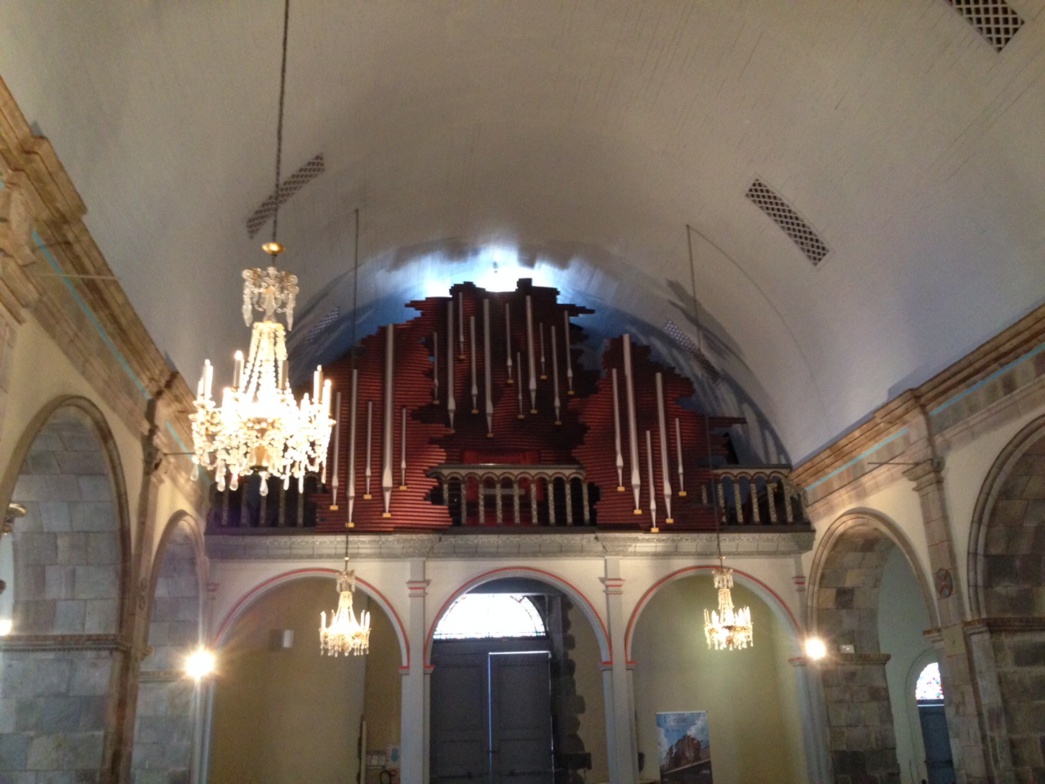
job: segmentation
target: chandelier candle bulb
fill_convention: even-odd
[[[532,311],[532,299],[530,295],[527,295],[525,300],[526,306],[526,319],[528,362],[528,385],[530,393],[531,403],[531,414],[537,414],[536,400],[537,382],[533,326]]]
[[[511,344],[511,330],[510,307],[510,303],[505,302],[505,330],[507,377],[507,384],[511,386],[514,382],[512,375],[513,373],[513,368]]]
[[[666,517],[665,522],[671,525],[674,521],[671,507],[672,489],[669,478],[669,464],[667,434],[662,372],[656,372],[655,377],[655,384],[658,408],[658,420],[662,477],[662,491],[665,502]]]
[[[487,437],[492,438],[493,434],[492,424],[493,416],[491,350],[490,315],[490,299],[483,299],[483,306],[484,373],[485,410],[487,423]]]
[[[573,386],[573,380],[574,376],[572,368],[571,339],[570,341],[570,321],[568,311],[563,310],[564,324],[564,337],[566,353],[566,371],[568,387],[567,394],[572,397],[575,394]]]
[[[207,399],[211,399],[213,378],[213,367],[208,358],[204,364],[204,397]]]
[[[238,391],[241,391],[243,367],[244,367],[244,356],[241,350],[237,350],[234,355],[234,370],[232,387]]]
[[[617,471],[618,481],[617,492],[624,492],[625,488],[623,484],[623,459],[621,447],[621,436],[619,418],[620,420],[618,396],[618,376],[616,367],[611,369],[612,388],[613,417],[615,452],[615,463]]]
[[[638,463],[638,443],[634,385],[632,374],[631,347],[631,338],[630,333],[624,333],[623,338],[624,366],[627,406],[629,445],[630,479],[634,501],[633,515],[641,515],[642,511],[640,505],[640,471]]]
[[[677,458],[679,485],[678,497],[686,497],[687,493],[684,487],[684,479],[683,456],[680,428],[680,419],[676,417],[674,421],[676,446],[677,450]]]
[[[478,414],[478,391],[477,368],[476,335],[475,315],[469,317],[470,340],[471,356],[470,354],[471,370],[471,386],[472,408],[472,414]]]
[[[561,402],[559,392],[559,374],[557,358],[556,327],[552,324],[551,329],[552,355],[553,383],[554,395],[555,425],[562,425],[560,416]]]

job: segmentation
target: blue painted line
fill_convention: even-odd
[[[806,491],[811,490],[874,453],[894,440],[900,437],[908,432],[908,428],[903,428],[896,433],[873,446],[835,470],[805,488]]]
[[[180,438],[169,421],[165,421],[165,425],[168,432],[178,445],[183,452],[193,452]]]
[[[128,376],[139,390],[145,400],[151,399],[151,395],[134,372],[125,358],[99,321],[91,309],[78,293],[65,273],[58,264],[38,233],[34,230],[32,236],[34,241],[48,263],[60,277],[63,283],[75,301],[94,327],[104,342]]]
[[[930,412],[930,416],[934,416],[968,396],[987,384],[1006,374],[1019,365],[1031,359],[1045,350],[1045,343],[1006,365],[962,392],[949,399]]]

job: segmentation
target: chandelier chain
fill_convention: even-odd
[[[281,195],[281,167],[285,98],[285,89],[287,66],[289,15],[289,8],[290,0],[285,0],[284,7],[281,68],[280,73],[280,86],[278,107],[275,167],[274,208],[273,216],[272,239],[274,245],[277,241],[279,208],[282,200]]]

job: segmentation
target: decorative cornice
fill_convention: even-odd
[[[714,533],[680,533],[664,534],[604,532],[596,533],[573,533],[541,532],[530,534],[355,534],[348,538],[349,554],[354,557],[377,559],[429,558],[440,559],[480,558],[491,559],[598,557],[613,555],[629,557],[716,557],[716,538]],[[208,558],[220,561],[266,560],[336,560],[344,554],[345,540],[337,536],[306,534],[207,534],[206,543]],[[791,556],[812,550],[814,535],[812,531],[736,533],[724,532],[721,537],[722,551],[729,556]]]
[[[128,643],[117,635],[109,634],[101,634],[15,635],[0,637],[0,652],[21,651],[81,651],[85,650],[126,652],[130,650]]]
[[[829,657],[819,660],[818,666],[824,669],[867,666],[884,667],[891,658],[891,654],[885,653],[833,653]]]
[[[963,422],[1016,390],[1012,389],[996,394],[987,392],[987,388],[1002,383],[1000,376],[1019,374],[1007,385],[1022,388],[1045,375],[1045,363],[1021,361],[1030,358],[1045,345],[1045,306],[1041,306],[920,386],[903,392],[873,412],[866,422],[797,466],[791,474],[792,481],[808,491],[817,487],[816,497],[809,499],[811,504],[870,473],[874,468],[869,461],[884,463],[907,448],[911,439],[925,436],[924,427],[914,428],[920,432],[904,437],[909,427],[919,419],[927,419],[935,437]]]
[[[963,625],[966,635],[989,633],[1036,632],[1045,631],[1045,616],[1031,616],[1029,617],[997,617],[983,618],[967,621]]]

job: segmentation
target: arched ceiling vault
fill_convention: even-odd
[[[1010,0],[1025,24],[999,52],[944,0],[615,2],[355,0],[335,3],[295,0],[291,7],[284,173],[323,153],[327,170],[293,196],[281,212],[280,234],[311,310],[298,329],[323,316],[334,282],[352,266],[352,210],[362,211],[360,305],[410,300],[489,273],[494,259],[561,287],[574,302],[618,314],[648,338],[670,317],[693,336],[685,224],[692,224],[704,346],[767,416],[795,461],[842,433],[891,396],[928,377],[1043,302],[1045,231],[1045,43],[1040,0]],[[221,363],[247,338],[238,313],[240,269],[264,262],[244,223],[272,189],[282,3],[277,0],[184,3],[8,0],[0,9],[0,73],[29,120],[52,141],[88,206],[88,226],[156,341],[192,384],[205,355]],[[830,251],[816,267],[745,194],[755,178],[765,182],[819,234]]]

